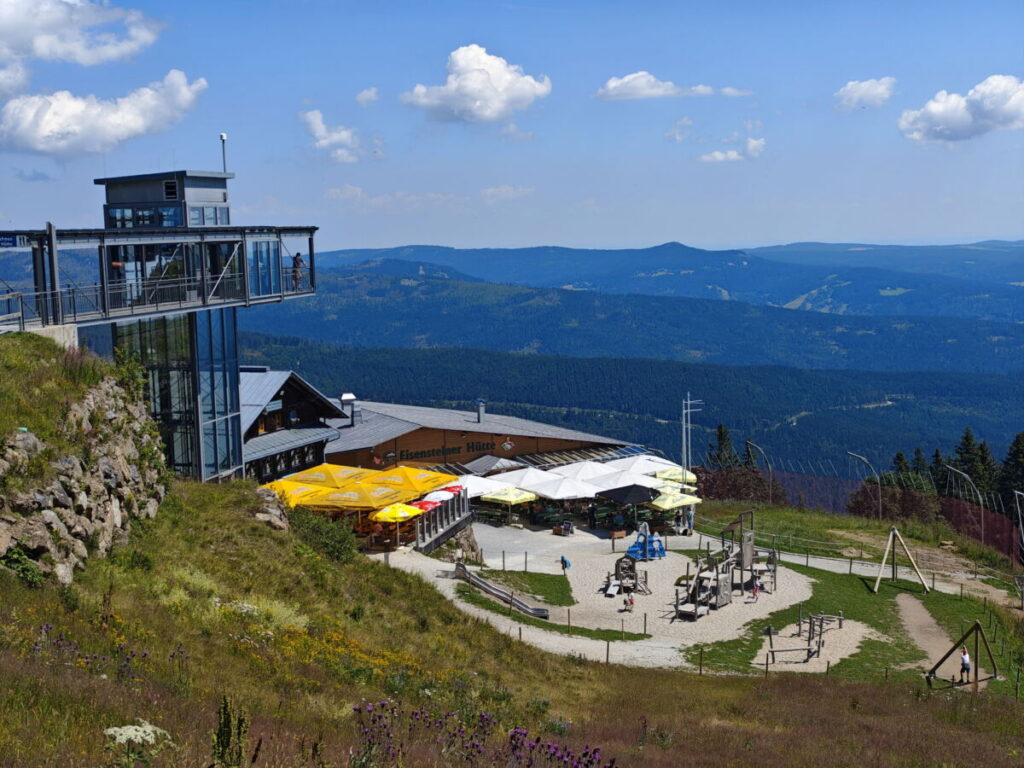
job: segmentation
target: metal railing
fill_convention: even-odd
[[[265,303],[292,296],[314,293],[313,278],[309,267],[287,268],[278,285],[271,287],[256,285],[247,286],[247,275],[241,271],[223,272],[217,276],[178,278],[73,286],[56,291],[32,292],[11,292],[0,296],[0,332],[67,323],[87,323],[198,307]]]

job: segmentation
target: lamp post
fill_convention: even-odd
[[[768,503],[770,507],[772,504],[772,467],[764,450],[758,445],[749,439],[745,441],[747,445],[756,449],[762,456],[766,465],[768,473]]]
[[[1022,517],[1021,500],[1024,496],[1024,492],[1017,490],[1013,490],[1016,509],[1018,517],[1018,526],[1020,533],[1020,551],[1018,559],[1024,562],[1024,517]],[[1024,598],[1022,598],[1022,610],[1024,610]],[[1024,588],[1022,588],[1022,595],[1024,595]]]
[[[851,457],[855,458],[864,463],[870,470],[875,477],[878,488],[878,492],[879,498],[878,502],[879,506],[878,512],[879,520],[881,520],[883,515],[883,496],[882,487],[879,475],[869,461],[863,456],[848,451],[847,454]]]
[[[981,539],[983,544],[985,544],[985,517],[985,506],[980,492],[974,482],[966,473],[947,464],[943,465],[952,472],[963,477],[970,485],[978,499],[978,505],[981,510]]]

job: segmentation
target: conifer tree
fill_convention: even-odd
[[[893,457],[892,466],[892,472],[910,474],[911,468],[907,460],[905,455],[902,451],[898,451]]]
[[[913,472],[920,474],[928,472],[928,464],[924,453],[921,447],[916,447],[914,451],[913,458],[910,465]]]
[[[977,476],[974,481],[982,492],[992,492],[996,490],[1000,471],[1000,466],[993,456],[987,441],[983,441],[979,444],[976,468]]]
[[[728,430],[723,423],[719,423],[716,430],[716,443],[711,450],[710,461],[713,467],[721,469],[731,469],[738,467],[739,461],[732,443],[731,436]]]
[[[933,476],[937,479],[941,477],[946,473],[945,464],[946,462],[940,450],[936,449],[932,456],[930,469]]]
[[[998,480],[998,491],[1005,501],[1011,501],[1014,495],[1014,491],[1024,492],[1024,432],[1018,432],[1009,448],[1000,470]]]

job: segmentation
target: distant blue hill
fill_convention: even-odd
[[[961,279],[1000,283],[1024,282],[1024,240],[1012,241],[991,240],[968,244],[912,246],[879,245],[875,244],[804,242],[748,249],[748,253],[762,258],[794,264],[854,267],[871,267],[897,271],[934,274]]]
[[[742,251],[705,251],[673,242],[645,249],[597,250],[548,247],[509,249],[457,249],[438,246],[409,246],[387,249],[330,251],[318,255],[319,265],[352,266],[370,259],[400,260],[433,264],[442,269],[452,269],[490,282],[608,293],[715,299],[844,315],[896,316],[945,316],[1016,322],[1024,321],[1024,288],[1002,282],[883,268],[870,264],[844,265],[839,254],[846,252],[855,260],[871,261],[858,250],[797,248],[793,251],[773,250],[777,261]],[[1011,274],[1014,249],[992,251],[1001,274]],[[790,263],[782,258],[832,259],[832,263]],[[921,266],[927,256],[915,249],[908,264]],[[1024,282],[1024,270],[1018,266],[1020,282]]]

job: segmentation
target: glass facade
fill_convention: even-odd
[[[189,226],[226,226],[230,225],[230,215],[229,208],[225,206],[189,206]]]
[[[248,274],[249,284],[249,295],[255,297],[277,294],[281,293],[281,270],[280,243],[276,240],[247,241]]]
[[[194,315],[196,375],[199,398],[198,414],[201,422],[202,478],[207,479],[229,473],[239,472],[242,467],[242,450],[236,322],[235,308],[200,311]]]
[[[179,474],[205,480],[229,474],[240,474],[243,466],[240,411],[236,313],[234,307],[180,314],[124,323],[95,326],[79,329],[79,343],[108,358],[117,348],[138,359],[148,373],[147,399],[165,445],[168,466]]]
[[[108,207],[107,212],[108,226],[112,228],[130,228],[135,227],[146,228],[169,227],[179,227],[183,225],[182,205],[176,204],[174,205],[123,207]]]
[[[147,396],[151,413],[158,424],[165,445],[168,464],[175,472],[189,476],[197,476],[196,425],[194,383],[192,367],[191,323],[189,315],[180,314],[116,325],[113,329],[114,347],[136,357],[147,370],[149,377]]]

